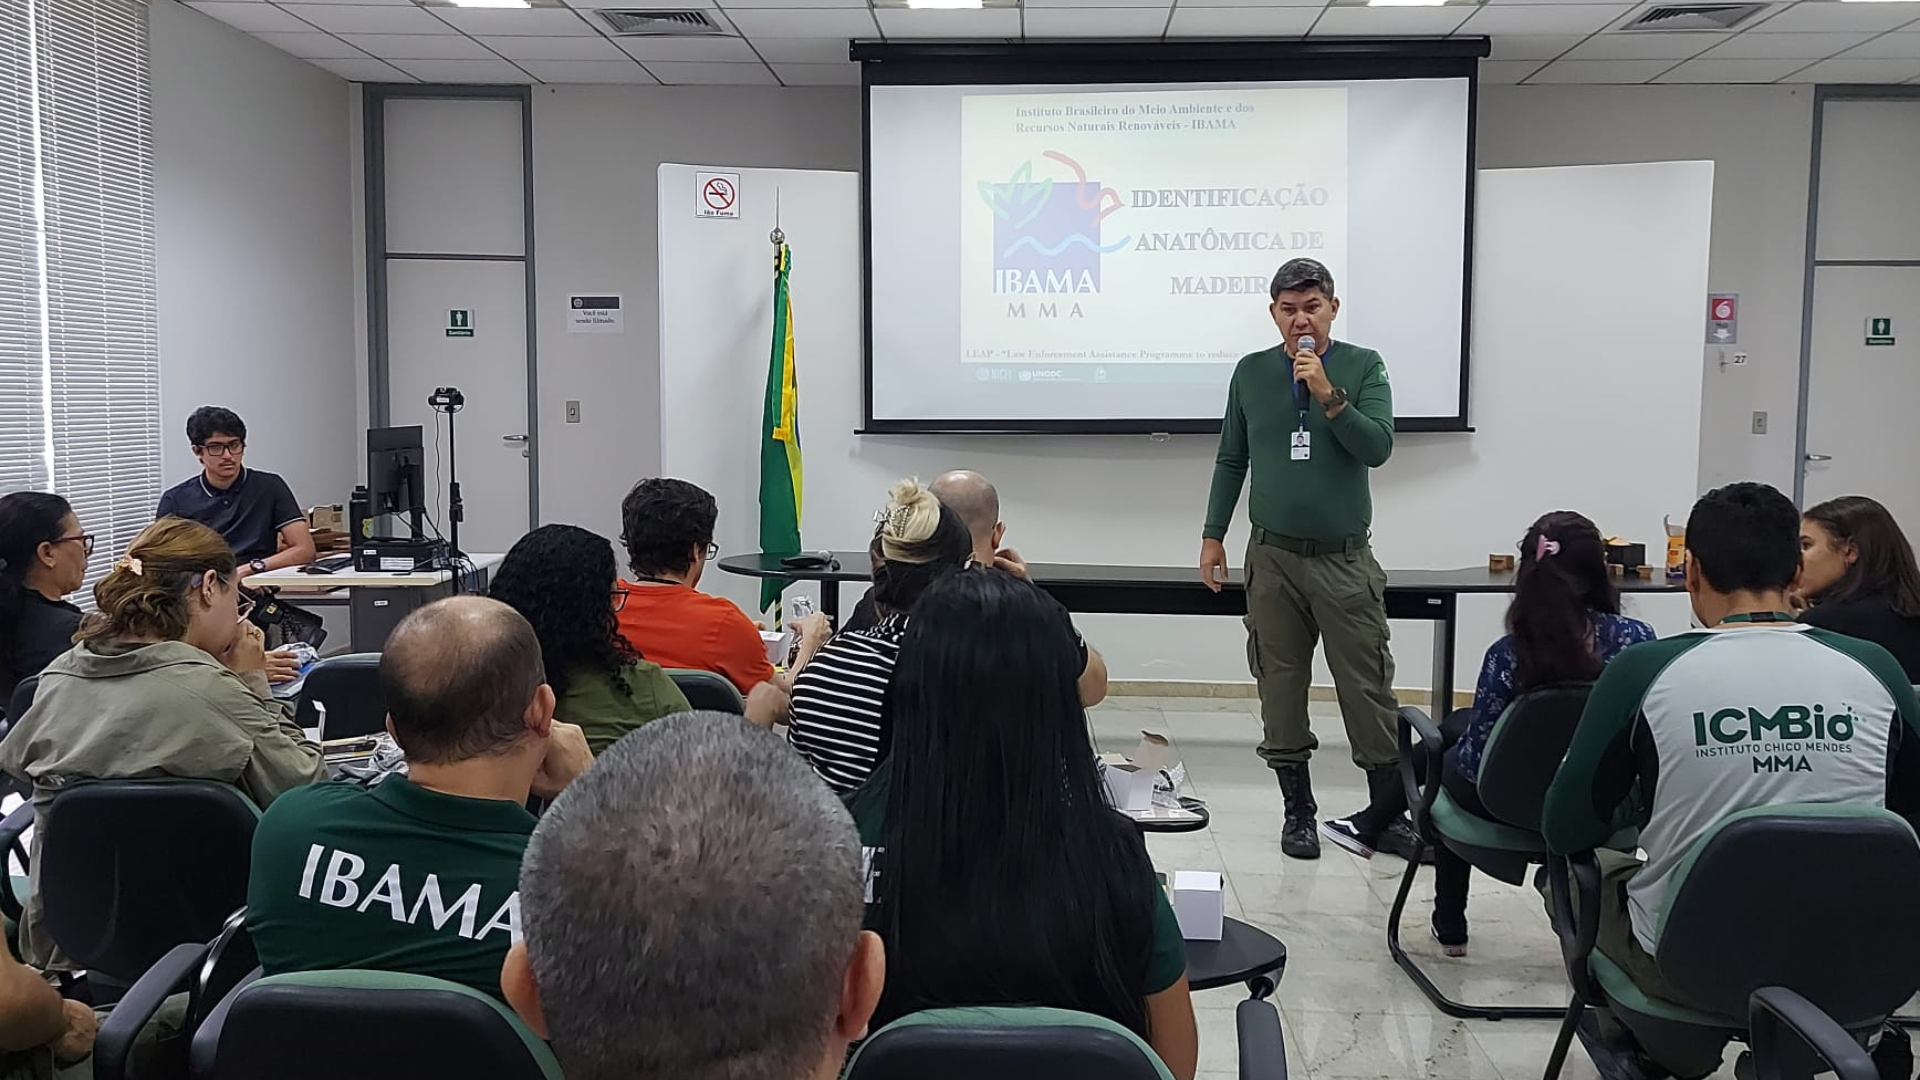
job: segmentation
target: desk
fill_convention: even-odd
[[[301,607],[344,606],[349,609],[349,649],[356,652],[380,651],[395,625],[411,611],[433,601],[454,594],[454,574],[448,570],[404,572],[363,572],[347,569],[330,575],[302,573],[298,568],[283,568],[249,576],[244,583],[252,587],[272,587],[287,602]],[[484,592],[489,570],[503,562],[503,554],[469,554],[477,572],[470,592]]]
[[[1032,580],[1074,613],[1159,614],[1245,616],[1244,572],[1234,569],[1218,594],[1211,591],[1200,581],[1197,566],[1185,567],[1030,563]],[[1463,594],[1505,594],[1514,592],[1515,573],[1468,568],[1451,570],[1388,570],[1384,602],[1387,619],[1433,622],[1433,714],[1437,720],[1452,708],[1458,597]],[[722,571],[756,578],[783,577],[798,581],[820,581],[822,610],[838,622],[839,584],[870,580],[870,555],[864,552],[834,552],[839,568],[796,570],[783,566],[779,556],[755,553],[721,559],[719,566]],[[1652,580],[1616,579],[1623,594],[1678,593],[1683,587],[1658,575]]]
[[[1271,995],[1284,974],[1287,957],[1286,946],[1274,936],[1228,915],[1224,920],[1222,939],[1218,942],[1189,940],[1185,942],[1190,989],[1195,991],[1212,989],[1242,982],[1248,986],[1253,998],[1263,999]]]

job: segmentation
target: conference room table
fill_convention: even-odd
[[[1076,614],[1246,615],[1244,571],[1234,568],[1218,594],[1204,586],[1196,566],[1141,566],[1029,562],[1031,580]],[[1431,686],[1436,717],[1452,707],[1459,596],[1513,593],[1517,573],[1473,567],[1447,570],[1386,570],[1385,606],[1387,619],[1434,623]],[[833,552],[833,566],[801,569],[784,566],[781,556],[757,553],[726,557],[717,564],[722,571],[754,578],[780,578],[821,583],[821,609],[838,623],[842,583],[870,581],[870,555],[866,552]],[[1651,581],[1629,575],[1616,579],[1623,594],[1673,593],[1683,589],[1657,570]]]

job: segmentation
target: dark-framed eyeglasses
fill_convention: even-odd
[[[611,610],[617,614],[623,610],[631,590],[616,584],[611,591]]]
[[[211,456],[232,456],[240,453],[245,447],[245,440],[225,440],[204,443],[196,446],[196,450]]]
[[[95,536],[91,534],[80,534],[80,535],[60,537],[47,542],[54,543],[77,542],[81,543],[84,555],[91,556],[95,547]]]
[[[704,552],[704,556],[707,561],[711,561],[717,558],[720,552],[720,548],[718,544],[710,541],[705,547]]]

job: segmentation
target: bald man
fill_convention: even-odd
[[[1008,571],[1025,580],[1031,580],[1027,565],[1016,550],[1001,546],[1007,529],[1000,518],[999,496],[994,485],[980,473],[969,470],[955,470],[943,474],[927,486],[940,502],[959,517],[971,535],[974,563]],[[1088,706],[1096,705],[1107,696],[1108,674],[1104,658],[1082,639],[1086,662],[1078,682],[1082,703]],[[842,630],[868,630],[879,621],[870,589],[856,605]]]
[[[550,800],[591,765],[592,755],[580,727],[554,720],[555,696],[545,682],[541,650],[528,621],[503,603],[480,597],[455,597],[427,605],[406,616],[389,638],[379,667],[388,710],[387,728],[405,754],[409,772],[387,777],[371,789],[348,783],[319,783],[281,795],[259,821],[253,847],[246,921],[262,967],[268,973],[365,967],[442,978],[502,999],[499,975],[508,947],[520,937],[517,873],[536,820],[525,808],[531,794]]]

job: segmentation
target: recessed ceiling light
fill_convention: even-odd
[[[1890,3],[1896,3],[1915,2],[1915,0],[1843,0],[1843,2],[1867,2]]]
[[[451,6],[465,8],[508,9],[529,9],[532,5],[529,0],[448,0]]]
[[[1367,6],[1382,7],[1420,7],[1445,6],[1450,0],[1367,0]]]
[[[906,0],[906,6],[911,9],[924,10],[974,10],[981,9],[985,6],[983,0]]]

